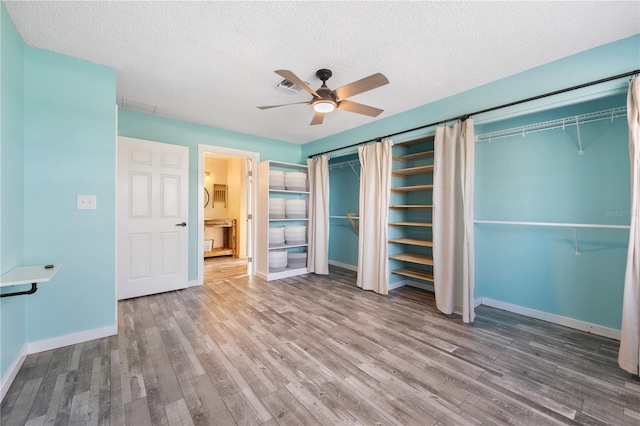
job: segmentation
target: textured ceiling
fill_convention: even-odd
[[[327,85],[332,89],[377,72],[385,73],[391,84],[350,99],[384,109],[381,119],[560,58],[640,33],[640,2],[456,2],[238,2],[111,2],[9,1],[4,4],[26,44],[116,68],[118,104],[124,99],[154,105],[156,115],[302,144],[377,120],[345,111],[337,111],[327,115],[322,126],[309,126],[313,113],[310,106],[298,105],[262,111],[255,106],[310,100],[308,93],[288,94],[273,88],[282,79],[272,71],[288,68],[316,89],[321,85],[314,72],[325,67],[334,72]]]

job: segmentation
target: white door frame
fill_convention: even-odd
[[[253,216],[251,223],[251,245],[252,251],[251,255],[252,259],[251,273],[255,276],[256,253],[256,225],[260,212],[256,210],[257,200],[257,190],[258,184],[257,167],[261,153],[211,145],[198,144],[198,149],[198,240],[198,284],[203,286],[204,280],[204,249],[202,241],[204,240],[204,199],[204,191],[201,190],[204,186],[204,174],[205,154],[228,155],[253,159],[253,183],[251,187],[252,212]]]

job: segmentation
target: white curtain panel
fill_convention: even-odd
[[[629,243],[625,279],[622,319],[621,339],[618,360],[620,367],[629,372],[636,375],[640,374],[640,223],[639,219],[640,211],[640,78],[634,78],[629,85],[627,101],[627,114],[629,129],[629,148],[631,164],[631,217]]]
[[[381,142],[359,147],[358,152],[361,165],[360,182],[359,225],[359,240],[357,286],[365,290],[370,290],[385,296],[388,292],[389,273],[388,250],[388,214],[390,195],[392,160],[392,140]]]
[[[310,190],[309,203],[308,255],[307,264],[308,271],[317,274],[328,274],[329,272],[329,197],[329,168],[328,164],[329,160],[329,156],[321,156],[312,158],[307,160],[309,176],[309,186]]]
[[[475,265],[473,219],[474,173],[474,120],[468,119],[461,123],[457,123],[453,127],[441,126],[436,129],[434,154],[433,229],[434,284],[437,308],[442,312],[448,314],[461,311],[465,323],[473,322],[475,317],[474,304]]]

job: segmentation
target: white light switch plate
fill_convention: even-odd
[[[78,210],[87,209],[97,209],[96,204],[97,200],[95,195],[78,195],[77,198],[77,208]]]

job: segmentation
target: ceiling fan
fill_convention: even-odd
[[[389,83],[388,79],[381,73],[376,73],[364,78],[348,84],[334,90],[328,89],[326,82],[332,75],[332,71],[327,69],[321,69],[316,72],[316,76],[322,81],[322,85],[317,91],[312,89],[292,72],[288,70],[276,70],[275,73],[297,85],[312,95],[314,97],[309,101],[278,105],[262,106],[256,107],[262,110],[289,105],[302,104],[312,105],[315,113],[310,125],[315,125],[322,124],[325,114],[337,109],[365,115],[372,117],[376,117],[384,111],[381,109],[350,101],[345,99],[361,93],[380,87]]]

